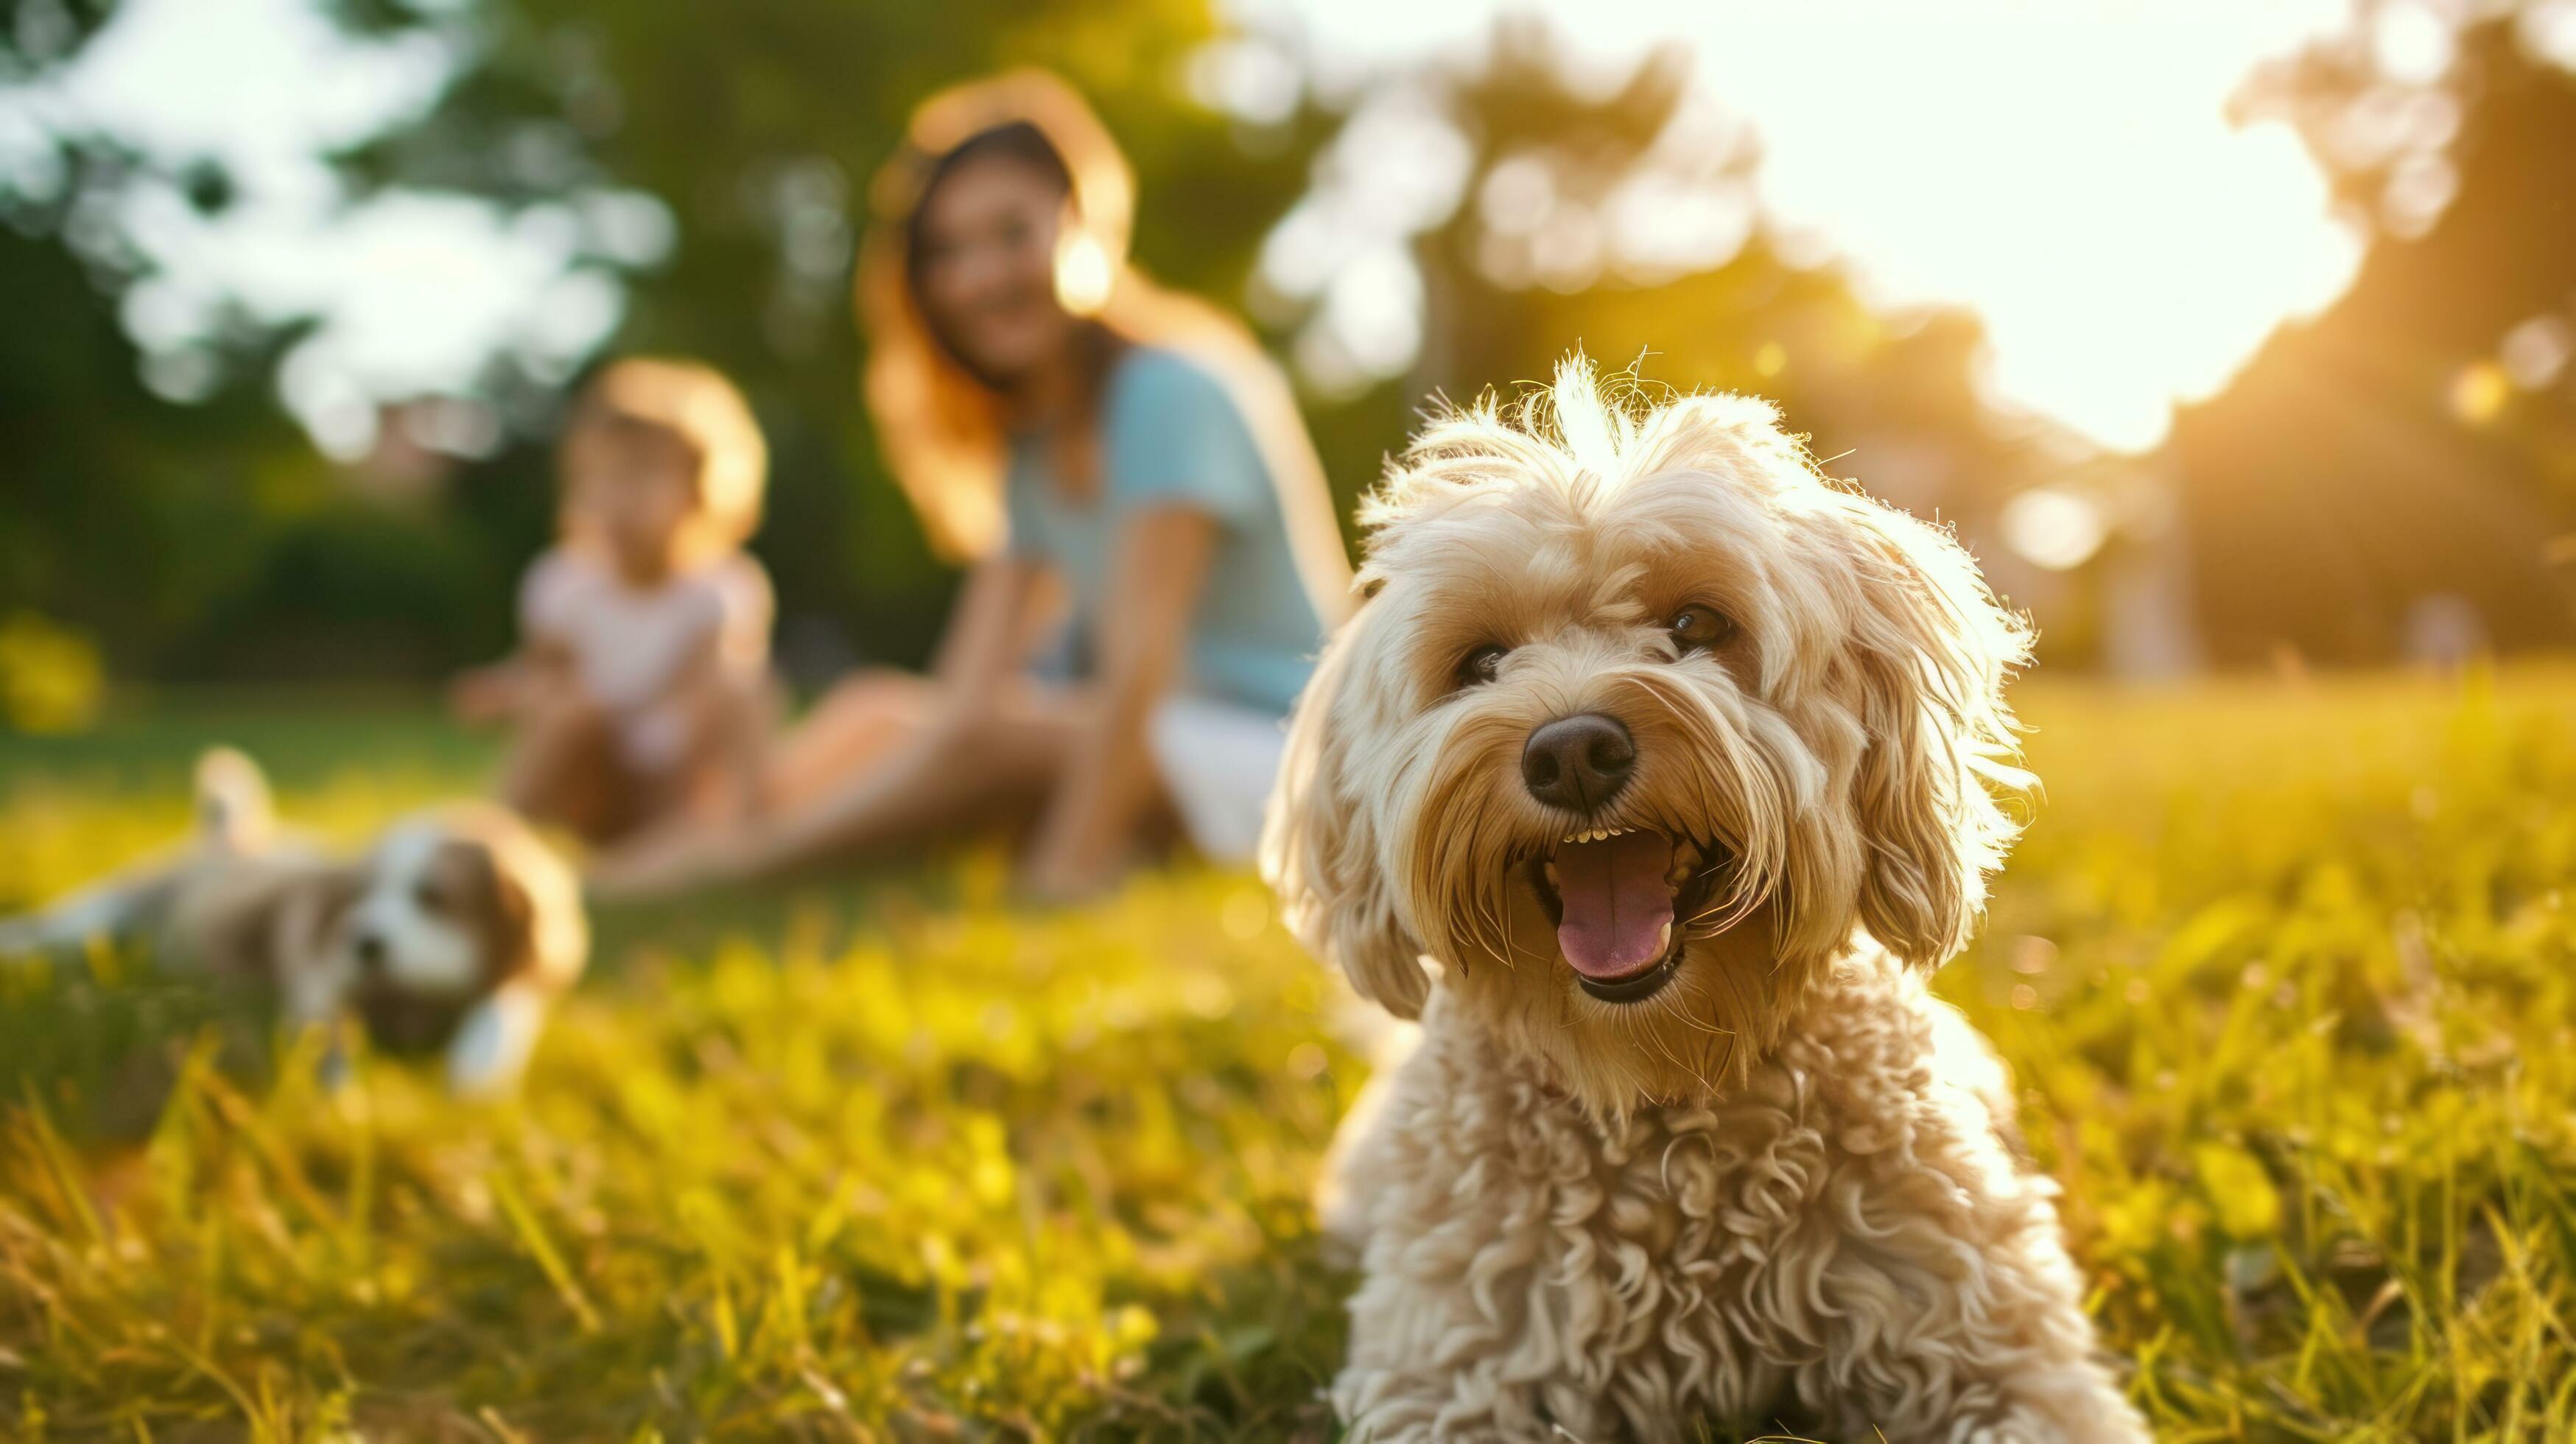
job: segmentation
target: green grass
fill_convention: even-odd
[[[1337,994],[1284,936],[1248,878],[1191,872],[1145,879],[1098,908],[1048,916],[1003,901],[993,859],[970,854],[912,875],[605,917],[603,960],[548,1037],[519,1105],[459,1106],[417,1071],[374,1059],[332,1097],[240,1005],[102,958],[101,976],[0,975],[0,1438],[115,1438],[1330,1437],[1315,1391],[1338,1361],[1347,1278],[1322,1263],[1305,1197],[1334,1120],[1364,1076],[1331,1027]],[[2524,670],[2465,686],[2412,679],[2143,693],[2039,682],[2021,694],[2048,797],[2001,887],[1985,940],[1940,981],[2016,1065],[2031,1151],[2066,1184],[2065,1213],[2105,1330],[2163,1436],[2178,1439],[2536,1439],[2576,1434],[2576,912],[2576,675]],[[151,845],[181,823],[187,755],[215,735],[267,754],[293,814],[352,837],[408,802],[473,783],[485,754],[414,716],[346,706],[323,717],[169,710],[72,743],[0,743],[0,908],[30,900]]]

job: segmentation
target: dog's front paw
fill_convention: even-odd
[[[531,989],[505,986],[469,1013],[450,1046],[447,1058],[448,1083],[453,1094],[466,1099],[489,1099],[508,1094],[516,1086],[541,1032],[546,1010],[545,1000]]]

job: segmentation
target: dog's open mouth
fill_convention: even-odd
[[[1717,849],[1642,828],[1612,827],[1571,834],[1529,862],[1529,879],[1556,928],[1559,950],[1585,992],[1602,1002],[1638,1002],[1662,990],[1678,969],[1688,942],[1689,926],[1707,901],[1719,871]]]

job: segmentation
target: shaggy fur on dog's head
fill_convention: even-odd
[[[1606,393],[1580,359],[1562,366],[1553,388],[1506,410],[1490,400],[1434,420],[1364,506],[1363,606],[1331,643],[1297,712],[1264,847],[1264,866],[1299,934],[1379,1004],[1413,1017],[1432,987],[1426,957],[1462,1005],[1515,1045],[1546,1058],[1567,1090],[1602,1111],[1708,1092],[1767,1049],[1801,991],[1865,932],[1908,963],[1930,968],[1961,945],[1981,910],[1986,880],[2015,830],[1991,787],[2019,784],[2003,684],[2028,642],[1951,535],[1822,475],[1766,402],[1707,394],[1646,406]],[[1616,828],[1669,839],[1676,922],[1660,985],[1635,1001],[1601,1001],[1561,953],[1550,869],[1559,848]],[[1523,780],[1523,751],[1538,727],[1586,712],[1614,719],[1634,738],[1634,772],[1609,805],[1580,813],[1540,803]]]

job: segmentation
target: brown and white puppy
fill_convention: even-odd
[[[339,859],[276,835],[264,781],[239,753],[213,752],[199,765],[199,834],[182,850],[75,895],[42,914],[0,924],[0,953],[73,949],[100,935],[146,939],[173,964],[275,985],[290,1023],[329,1027],[354,1016],[387,1052],[444,1048],[451,1088],[475,1096],[504,1091],[518,1079],[553,1001],[575,982],[588,956],[588,927],[573,874],[516,815],[482,802],[446,804],[397,821],[361,858]]]

